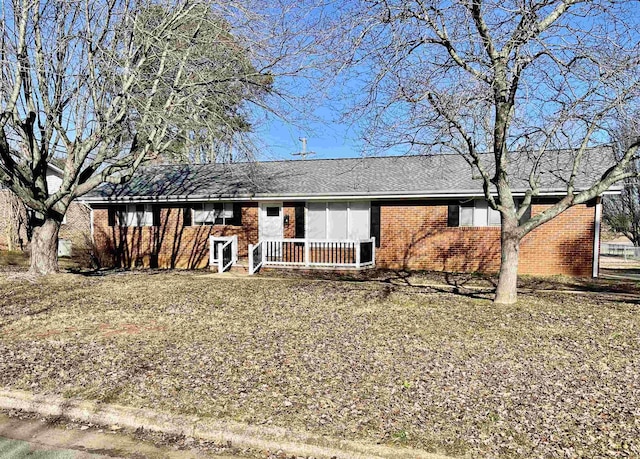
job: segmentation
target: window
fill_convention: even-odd
[[[307,209],[307,217],[308,221],[307,230],[307,235],[309,239],[321,240],[355,240],[368,238],[370,230],[370,202],[309,202]]]
[[[278,207],[267,207],[266,209],[266,213],[268,217],[276,217],[280,215],[280,208]]]
[[[119,226],[134,227],[153,226],[153,210],[151,204],[130,204],[123,207],[120,210],[118,216]]]
[[[224,225],[231,224],[234,214],[233,203],[202,203],[194,206],[194,223],[197,225]]]
[[[489,208],[487,200],[472,200],[460,204],[459,209],[459,226],[472,227],[500,226],[501,220],[500,213],[496,210]]]

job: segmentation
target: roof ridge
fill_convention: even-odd
[[[325,161],[342,161],[365,160],[389,159],[412,158],[420,158],[450,156],[464,156],[463,154],[454,152],[441,152],[439,153],[407,154],[395,155],[383,155],[336,158],[320,158],[298,159],[281,159],[253,161],[246,160],[242,161],[218,163],[217,162],[207,163],[198,163],[194,164],[188,163],[178,163],[158,164],[143,166],[144,168],[161,167],[176,167],[180,166],[199,167],[208,167],[221,165],[226,165],[233,166],[237,165],[260,164],[289,163],[305,163]],[[590,151],[606,148],[611,148],[611,145],[601,145],[586,148]],[[547,151],[561,152],[576,151],[576,149],[566,148],[559,148]],[[529,150],[515,150],[510,153],[532,153],[535,151]],[[490,155],[494,152],[487,151],[478,153],[481,155]]]

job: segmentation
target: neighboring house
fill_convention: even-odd
[[[84,198],[92,207],[93,235],[97,253],[104,266],[146,266],[168,268],[202,268],[210,263],[210,236],[237,236],[238,256],[264,260],[266,265],[307,267],[312,266],[343,267],[356,264],[396,269],[497,272],[500,264],[500,214],[488,207],[482,191],[482,183],[460,155],[434,155],[222,164],[152,166],[141,169],[128,184],[105,185]],[[526,236],[521,244],[519,272],[523,274],[546,275],[559,274],[589,276],[596,271],[601,203],[598,199],[590,203],[573,207]],[[536,214],[560,197],[565,187],[562,176],[570,163],[571,152],[564,151],[538,167],[549,172],[542,175],[539,196],[532,205],[531,213]],[[601,174],[607,165],[601,151],[596,149],[578,178],[576,189],[584,188],[593,174]],[[523,155],[513,168],[511,179],[516,196],[523,196],[524,182],[519,177],[528,178],[530,164]],[[375,249],[368,243],[375,237]],[[487,165],[493,160],[486,154]]]
[[[21,251],[28,250],[30,237],[28,222],[28,209],[10,189],[0,187],[0,250],[17,250]],[[84,256],[89,254],[91,247],[90,216],[91,212],[88,206],[80,202],[74,201],[69,207],[61,226],[59,236],[60,240],[59,253],[63,255]],[[46,177],[49,193],[53,193],[58,190],[62,182],[63,170],[54,164],[50,163],[48,168]]]

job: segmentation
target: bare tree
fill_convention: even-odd
[[[625,182],[624,188],[620,196],[608,196],[603,202],[603,218],[612,231],[622,234],[628,238],[636,247],[640,246],[640,182],[636,179],[630,179]]]
[[[623,234],[636,246],[640,246],[640,162],[632,162],[628,165],[628,169],[635,176],[624,180],[624,188],[619,196],[608,196],[603,201],[603,219],[614,232]],[[623,158],[629,142],[640,135],[640,112],[635,112],[616,123],[613,132],[615,153],[617,158]]]
[[[481,180],[488,205],[501,213],[501,266],[495,301],[499,303],[515,303],[520,240],[527,234],[575,204],[583,204],[599,196],[613,184],[635,174],[626,167],[636,160],[640,138],[629,139],[619,161],[584,186],[584,170],[593,159],[590,147],[610,142],[611,119],[630,112],[639,100],[640,55],[637,2],[561,0],[534,0],[496,1],[466,0],[447,2],[432,0],[356,0],[339,5],[340,26],[331,47],[339,52],[340,75],[348,77],[350,94],[364,93],[351,112],[366,124],[366,139],[376,148],[406,146],[410,152],[454,152],[463,156]],[[556,175],[564,184],[563,198],[525,222],[520,220],[545,185],[544,173]],[[514,174],[514,163],[524,155],[528,160],[524,184]],[[549,169],[560,149],[572,151],[570,163]]]
[[[3,2],[0,23],[0,180],[22,200],[32,213],[31,272],[44,274],[58,271],[56,252],[59,228],[69,203],[102,183],[126,181],[140,165],[152,157],[176,150],[178,143],[208,130],[206,139],[220,139],[229,122],[241,122],[239,107],[249,101],[256,107],[280,112],[277,104],[271,106],[263,97],[268,94],[282,101],[282,89],[272,83],[279,75],[290,76],[302,67],[288,65],[296,61],[295,51],[287,42],[294,27],[283,22],[284,13],[293,21],[301,8],[286,10],[273,2],[190,0],[161,1],[141,0],[10,0]],[[53,192],[47,185],[47,165],[55,157],[65,164],[60,190]],[[206,46],[226,55],[226,59],[200,55]],[[192,116],[192,126],[187,130],[179,121],[185,116]],[[231,137],[237,152],[245,147],[243,140]],[[222,108],[229,100],[229,93],[235,98],[228,111]]]

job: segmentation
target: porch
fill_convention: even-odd
[[[261,240],[256,244],[248,244],[248,274],[253,275],[263,267],[270,267],[311,269],[315,268],[332,269],[361,269],[375,267],[375,238],[370,238],[358,240],[315,240],[298,238]],[[229,237],[210,237],[210,266],[220,272],[225,272],[238,262],[238,245],[236,236]]]

